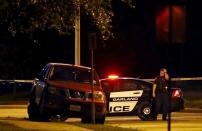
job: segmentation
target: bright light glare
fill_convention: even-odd
[[[119,77],[118,75],[109,75],[108,78],[111,79],[115,79]]]
[[[177,90],[173,93],[173,97],[180,97],[180,94],[179,90]]]

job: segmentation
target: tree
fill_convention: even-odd
[[[75,17],[77,17],[79,13],[79,6],[80,8],[81,16],[91,24],[87,25],[94,24],[89,28],[93,30],[96,26],[96,31],[99,31],[99,35],[105,40],[109,38],[112,34],[110,30],[112,25],[111,24],[111,18],[113,15],[111,4],[111,0],[45,0],[0,0],[0,47],[2,50],[0,54],[0,61],[1,73],[0,77],[4,79],[15,79],[13,78],[24,79],[32,78],[39,70],[44,63],[49,62],[49,60],[54,61],[52,57],[48,57],[55,54],[51,53],[42,54],[42,50],[44,50],[45,46],[49,46],[48,51],[46,48],[46,52],[50,52],[54,48],[54,52],[58,52],[62,54],[62,51],[56,51],[54,47],[56,42],[49,38],[51,33],[51,31],[56,32],[58,38],[60,37],[65,39],[67,38],[71,40],[72,35],[65,35],[74,32],[74,23]],[[64,60],[72,61],[69,55]],[[65,44],[65,47],[71,48],[71,44]],[[129,1],[125,0],[127,4],[131,5]],[[43,39],[43,38],[49,41],[39,41]],[[57,59],[58,61],[62,61],[64,59]],[[58,33],[65,34],[58,36]],[[38,57],[43,56],[39,61]],[[60,43],[60,46],[64,46],[64,44]],[[35,39],[40,42],[34,42]],[[44,38],[44,33],[48,33],[46,34]]]
[[[37,28],[42,29],[42,30],[52,28],[56,29],[60,33],[70,33],[74,28],[74,24],[75,17],[79,15],[79,11],[89,16],[100,32],[101,35],[104,40],[108,39],[112,34],[110,30],[111,28],[111,17],[113,14],[111,7],[111,0],[10,0],[6,1],[4,0],[0,0],[1,6],[0,5],[1,15],[1,23],[7,23],[9,31],[14,35],[18,32],[23,32],[27,33],[32,31]],[[126,3],[130,6],[132,6],[132,0],[120,0]]]

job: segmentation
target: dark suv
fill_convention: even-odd
[[[92,108],[91,75],[91,68],[86,67],[82,66],[77,66],[68,64],[54,63],[48,63],[42,70],[34,81],[33,84],[29,101],[28,108],[28,115],[30,120],[36,121],[41,120],[46,121],[55,116],[61,117],[59,119],[65,120],[69,117],[81,117],[82,122],[91,122],[92,114]],[[94,81],[93,79],[95,110],[95,123],[104,123],[105,119],[106,105],[106,99],[101,87],[100,88],[100,84],[98,75],[94,72]]]

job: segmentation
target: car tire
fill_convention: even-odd
[[[46,111],[45,108],[46,97],[46,93],[44,91],[43,93],[40,100],[39,107],[40,121],[47,121],[51,118],[50,117]]]
[[[68,118],[68,116],[64,115],[51,115],[50,118],[51,121],[56,121],[56,122],[60,121],[61,122],[65,122]]]
[[[137,108],[137,113],[138,117],[142,120],[152,120],[153,116],[152,110],[152,106],[150,102],[146,101],[141,103],[140,103]]]
[[[62,116],[60,119],[60,121],[64,122],[65,121],[69,118],[66,116]]]
[[[81,117],[81,122],[84,123],[91,123],[92,122],[91,111],[86,111],[85,113],[84,111]]]
[[[39,121],[40,119],[40,113],[38,108],[36,104],[34,103],[29,103],[27,110],[28,110],[28,114],[29,120],[34,121]]]
[[[34,121],[39,121],[40,117],[40,114],[39,109],[36,103],[35,102],[35,89],[31,92],[28,105],[27,110],[28,115],[29,119],[29,120]]]
[[[92,122],[91,118],[87,117],[82,117],[81,120],[82,123],[91,123]]]
[[[101,116],[97,116],[95,119],[95,122],[99,124],[104,124],[106,116],[105,114]]]
[[[81,122],[84,123],[92,123],[92,112],[93,111],[85,110],[82,115],[81,118]],[[106,115],[104,114],[100,115],[102,114],[97,115],[99,114],[95,114],[95,123],[104,124]]]

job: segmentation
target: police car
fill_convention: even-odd
[[[154,108],[153,104],[152,93],[152,82],[149,82],[141,79],[124,77],[119,77],[115,75],[112,75],[107,78],[103,79],[100,80],[103,89],[106,94],[107,100],[107,114],[108,116],[127,115],[138,115],[138,117],[142,120],[149,120],[153,119]],[[184,108],[184,102],[182,92],[180,88],[171,88],[172,99],[171,100],[171,111],[179,111]]]

